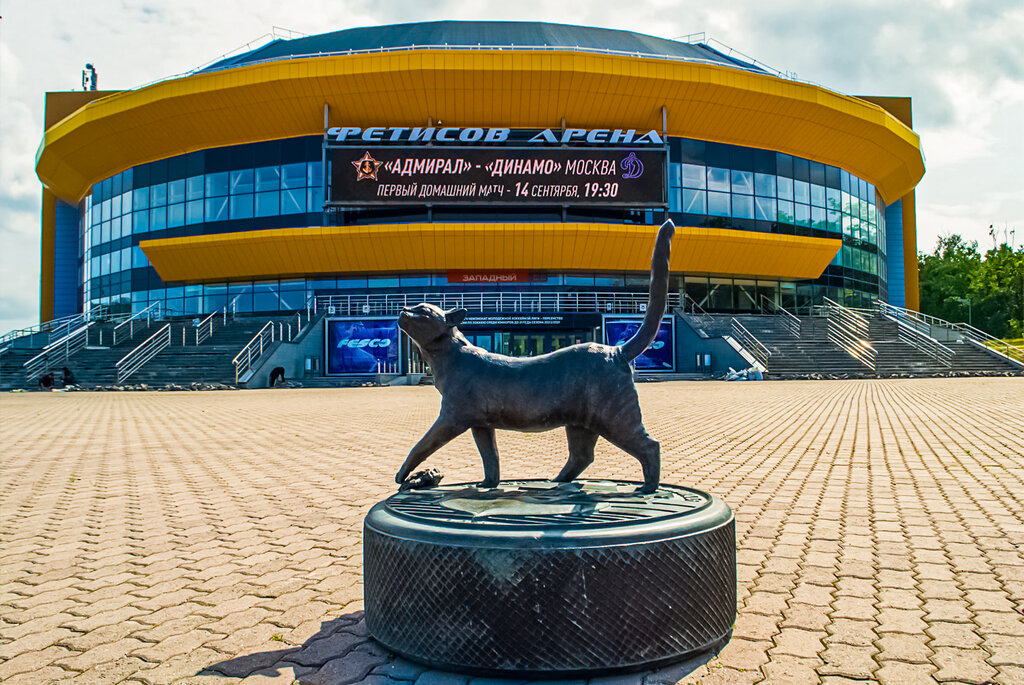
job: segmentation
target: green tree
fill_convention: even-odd
[[[919,253],[921,311],[954,322],[971,322],[975,326],[996,337],[1020,336],[1024,328],[1024,246],[1015,251],[1005,243],[981,255],[976,241],[966,241],[956,234],[940,238],[933,253]]]

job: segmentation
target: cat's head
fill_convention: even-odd
[[[429,303],[423,303],[410,307],[406,307],[400,312],[398,322],[401,329],[423,350],[428,350],[445,338],[452,336],[452,330],[463,321],[468,313],[466,309],[461,308],[446,310]]]

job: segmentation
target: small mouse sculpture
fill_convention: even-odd
[[[537,432],[565,426],[570,457],[554,480],[569,483],[591,464],[599,435],[640,461],[644,478],[639,493],[654,493],[660,485],[660,445],[645,431],[630,363],[655,340],[666,306],[671,242],[675,227],[669,219],[660,227],[653,252],[648,306],[641,327],[631,339],[618,346],[590,343],[577,344],[535,357],[516,358],[493,353],[469,343],[457,328],[468,313],[465,309],[444,310],[427,302],[402,310],[398,326],[417,344],[433,373],[435,386],[443,397],[439,417],[411,451],[395,478],[401,485],[426,458],[465,430],[471,430],[483,462],[484,478],[480,485],[491,489],[499,484],[499,462],[494,429]]]

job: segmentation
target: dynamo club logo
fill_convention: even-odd
[[[644,167],[642,163],[637,157],[635,152],[630,152],[628,156],[621,161],[621,166],[624,172],[622,176],[623,179],[632,179],[639,178],[644,173]]]

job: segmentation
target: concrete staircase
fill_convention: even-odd
[[[741,315],[734,317],[773,354],[767,363],[768,369],[767,377],[773,379],[799,378],[816,374],[844,377],[867,377],[873,375],[869,369],[827,338],[827,321],[819,317],[805,317],[801,319],[801,337],[796,339],[783,325],[779,317],[767,315]]]

